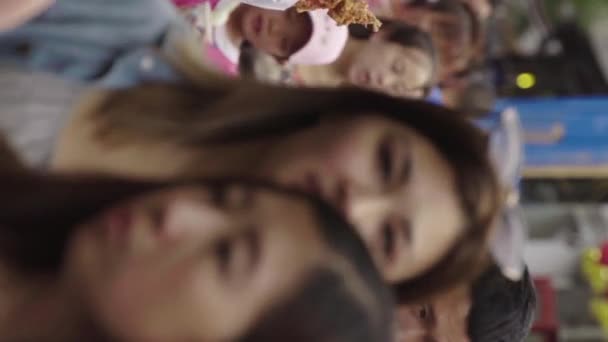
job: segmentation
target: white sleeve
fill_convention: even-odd
[[[249,5],[267,9],[274,10],[285,10],[295,5],[298,0],[243,0],[242,2]]]

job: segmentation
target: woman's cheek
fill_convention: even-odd
[[[329,151],[327,163],[332,170],[336,170],[345,175],[349,180],[361,183],[368,183],[374,178],[373,170],[376,139],[375,134],[370,134],[363,130],[355,129],[354,133],[342,139],[340,143],[333,146]]]

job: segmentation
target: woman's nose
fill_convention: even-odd
[[[377,221],[377,217],[386,217],[392,209],[392,201],[388,198],[379,195],[375,196],[369,195],[354,195],[350,197],[346,210],[348,218],[355,224],[370,221]]]
[[[165,219],[163,223],[163,233],[171,239],[179,239],[196,234],[197,235],[214,235],[221,229],[226,227],[228,220],[224,211],[212,206],[201,203],[193,199],[179,198],[173,200],[166,208]]]

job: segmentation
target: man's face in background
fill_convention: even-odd
[[[471,302],[469,286],[464,285],[436,297],[428,303],[419,305],[403,306],[399,307],[396,318],[397,330],[395,342],[431,342],[433,341],[466,342],[470,341],[467,332],[467,325]]]

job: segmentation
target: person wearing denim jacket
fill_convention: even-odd
[[[0,65],[36,71],[49,72],[71,80],[84,82],[106,87],[125,87],[144,81],[175,81],[181,77],[166,57],[172,47],[171,36],[186,40],[192,33],[168,0],[57,0],[49,9],[28,22],[13,30],[0,33]]]
[[[145,81],[175,82],[183,78],[171,61],[178,61],[182,51],[177,47],[195,43],[195,34],[176,11],[169,0],[57,0],[50,7],[20,26],[0,33],[0,100],[2,111],[0,115],[0,133],[5,134],[8,142],[31,167],[46,168],[51,157],[54,144],[63,126],[87,89],[91,87],[112,88],[128,87]]]

